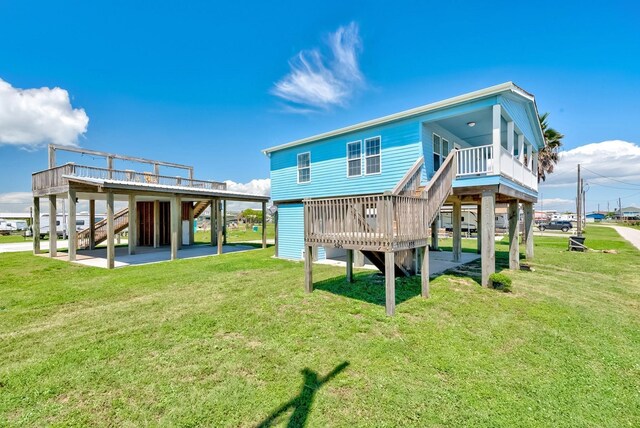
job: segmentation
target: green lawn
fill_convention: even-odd
[[[345,284],[342,269],[319,265],[313,268],[316,291],[308,296],[303,293],[303,264],[272,259],[274,248],[107,271],[73,265],[27,254],[0,254],[0,425],[25,426],[66,425],[129,426],[149,425],[262,426],[278,425],[301,426],[445,426],[640,427],[640,254],[608,228],[590,228],[586,244],[595,249],[615,249],[619,254],[566,252],[567,238],[536,237],[534,271],[505,272],[513,279],[513,294],[480,288],[473,279],[456,272],[433,279],[430,300],[421,299],[418,279],[397,280],[397,316],[385,317],[383,278],[369,272],[358,272],[356,284]],[[508,246],[498,242],[499,262],[503,266]],[[465,241],[465,247],[474,248],[475,241]]]
[[[26,238],[22,235],[0,235],[0,244],[9,243],[23,242],[32,241],[31,237]]]
[[[229,228],[227,232],[227,242],[234,243],[251,241],[262,240],[262,229],[260,225],[258,225],[258,230],[254,232],[251,226],[240,225],[237,229]],[[211,243],[211,238],[210,231],[197,231],[194,237],[195,243]],[[275,228],[273,223],[268,223],[266,229],[267,235],[267,239],[273,239],[275,236]]]

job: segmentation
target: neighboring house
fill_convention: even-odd
[[[322,218],[308,219],[309,233],[313,235],[319,223],[325,229],[332,227],[363,227],[369,231],[381,226],[374,223],[383,219],[380,202],[375,206],[370,204],[375,195],[404,195],[429,199],[419,230],[413,232],[415,240],[386,246],[384,252],[413,249],[426,244],[425,230],[429,227],[443,204],[453,205],[453,212],[460,211],[460,204],[484,205],[487,210],[495,211],[496,202],[520,202],[525,204],[533,223],[533,210],[531,204],[537,202],[537,151],[544,144],[534,97],[510,82],[431,104],[266,149],[264,153],[270,158],[272,199],[278,208],[277,241],[277,257],[299,260],[304,257],[308,248],[317,248],[313,258],[324,259],[330,249],[358,250],[365,246],[328,240],[325,245],[319,245],[325,238],[314,235],[312,247],[305,240],[304,200],[321,199],[354,196],[365,197],[355,201],[358,211],[337,200],[337,213],[331,214],[321,206]],[[419,202],[394,200],[391,207],[396,210],[390,233],[395,234],[400,224],[407,225],[410,221],[399,222],[398,210],[401,204],[423,204]],[[453,258],[459,258],[459,248]]]
[[[616,215],[615,215],[617,219],[636,220],[640,220],[640,208],[634,207],[625,207],[620,210],[616,210]]]

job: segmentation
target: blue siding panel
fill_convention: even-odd
[[[351,133],[271,153],[272,200],[276,201],[289,200],[298,200],[308,197],[317,197],[354,194],[380,193],[392,189],[414,163],[422,154],[422,147],[420,141],[420,122],[415,120],[406,120],[370,130]],[[363,175],[355,177],[347,177],[346,147],[348,142],[359,141],[376,136],[381,136],[381,174]],[[297,184],[297,154],[311,152],[311,181],[307,183]],[[364,146],[363,148],[363,173],[364,171]]]
[[[281,258],[295,260],[302,260],[304,248],[304,233],[303,206],[300,202],[299,204],[282,204],[278,206],[278,257]],[[326,259],[326,254],[324,248],[320,247],[318,250],[318,260],[322,260]]]
[[[520,129],[528,142],[536,146],[539,144],[540,139],[536,138],[539,134],[538,130],[534,129],[534,124],[532,124],[529,116],[525,102],[521,102],[505,96],[500,96],[499,101],[501,105]]]

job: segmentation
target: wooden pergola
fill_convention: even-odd
[[[217,252],[221,255],[226,231],[225,221],[227,201],[262,203],[262,247],[266,248],[266,205],[270,197],[229,191],[224,182],[197,180],[193,178],[193,167],[179,164],[96,151],[49,145],[49,168],[32,174],[34,255],[40,253],[40,197],[47,197],[49,201],[50,239],[49,257],[57,257],[57,234],[55,228],[58,199],[67,199],[69,203],[68,261],[75,261],[78,249],[94,249],[99,241],[107,241],[107,268],[113,268],[115,264],[115,234],[128,228],[128,253],[134,255],[138,244],[156,247],[169,243],[171,248],[171,260],[178,259],[178,251],[184,244],[181,236],[182,223],[187,220],[189,228],[189,245],[194,243],[193,226],[195,220],[207,207],[211,206],[211,246],[217,246]],[[105,158],[107,162],[106,168],[68,163],[56,166],[56,151],[66,151]],[[89,200],[89,228],[76,232],[77,202],[81,199]],[[152,165],[153,171],[118,170],[114,168],[114,159]],[[159,175],[160,166],[176,168],[187,171],[187,177]],[[106,219],[96,222],[95,200],[106,200]],[[128,201],[128,207],[118,212],[114,210],[115,200]]]

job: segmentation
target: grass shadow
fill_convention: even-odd
[[[255,428],[267,428],[276,425],[281,425],[281,418],[288,412],[292,412],[286,425],[288,427],[302,427],[306,426],[311,408],[317,392],[320,388],[349,366],[349,362],[345,361],[337,366],[330,372],[326,376],[320,377],[318,373],[308,368],[301,370],[303,377],[303,382],[298,395],[282,405],[271,413],[268,417],[259,423]]]
[[[346,281],[346,276],[342,275],[320,281],[314,283],[314,289],[326,291],[335,294],[385,307],[385,276],[379,273],[373,273],[363,272],[354,274],[354,282],[350,283]],[[420,281],[418,276],[400,277],[396,278],[396,288],[395,295],[397,304],[401,303],[414,297],[420,294],[421,290]]]

